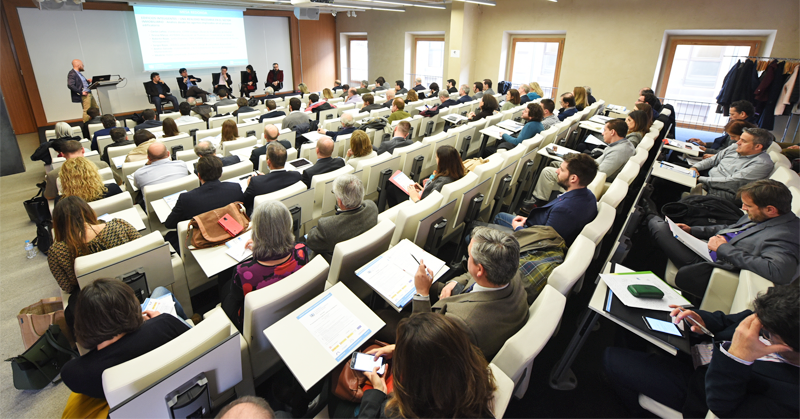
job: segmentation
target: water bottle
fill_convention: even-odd
[[[37,253],[37,250],[32,243],[28,240],[26,240],[25,243],[25,248],[27,255],[27,259],[31,259],[35,257]]]

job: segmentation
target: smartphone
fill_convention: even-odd
[[[385,366],[383,357],[379,357],[376,361],[373,355],[358,352],[354,352],[351,359],[350,366],[353,370],[372,372],[376,366],[379,368],[378,373],[382,375],[385,370]]]
[[[240,223],[239,223],[228,214],[226,214],[217,221],[224,229],[227,233],[234,237],[240,233],[243,229]]]
[[[670,322],[649,317],[643,316],[643,320],[650,330],[664,333],[679,337],[683,335],[682,334],[679,328],[674,323]]]

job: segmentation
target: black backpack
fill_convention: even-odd
[[[384,129],[388,123],[388,119],[383,117],[377,117],[369,119],[367,123],[360,125],[357,129],[365,131],[370,128],[374,129],[379,131]]]
[[[34,246],[37,246],[38,250],[46,256],[51,246],[53,241],[52,234],[52,221],[48,220],[44,220],[36,224],[37,231],[36,236],[31,242]]]
[[[743,215],[741,210],[734,204],[726,199],[711,195],[690,195],[677,202],[669,203],[664,205],[661,210],[662,213],[676,223],[683,223],[692,226],[727,225],[736,223]]]
[[[511,82],[506,81],[502,81],[497,84],[498,93],[501,94],[506,94],[509,89],[511,88]]]
[[[253,107],[257,106],[259,104],[259,100],[257,98],[253,97],[250,97],[248,101],[248,106]]]

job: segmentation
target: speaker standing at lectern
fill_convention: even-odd
[[[73,103],[82,103],[83,113],[83,123],[87,122],[90,118],[87,113],[87,110],[92,107],[99,108],[89,88],[92,80],[86,78],[80,73],[84,71],[84,66],[81,60],[76,59],[72,61],[73,68],[68,74],[68,87],[71,92],[71,98]]]

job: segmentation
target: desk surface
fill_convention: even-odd
[[[483,129],[479,131],[480,133],[496,139],[502,139],[502,136],[505,134],[511,135],[511,132],[496,125],[494,125]]]
[[[701,150],[694,148],[695,146],[689,143],[684,143],[688,146],[676,146],[669,143],[665,143],[662,148],[664,148],[676,151],[685,154],[692,156],[700,156]]]
[[[552,154],[548,153],[546,146],[538,149],[537,153],[545,157],[555,160],[559,161],[563,161],[562,157]],[[561,146],[557,146],[557,151],[560,153],[578,153],[577,151]]]
[[[655,162],[651,171],[651,175],[676,183],[692,188],[697,185],[697,178],[674,171],[669,169],[663,168],[659,166],[659,162]]]
[[[172,209],[163,198],[151,202],[151,205],[157,217],[161,223],[164,223],[172,212]]]
[[[253,150],[258,147],[257,145],[255,146],[247,147],[234,150],[230,151],[230,155],[234,155],[239,157],[240,161],[248,161],[251,155]]]
[[[335,285],[288,315],[268,328],[263,332],[305,390],[309,389],[323,378],[341,362],[348,362],[352,353],[386,324],[341,282],[340,282]],[[330,295],[334,297],[368,329],[336,359],[331,354],[300,321],[302,315]]]
[[[108,214],[108,218],[104,217],[103,218],[108,220],[116,218],[124,220],[130,224],[139,231],[145,230],[146,228],[139,214],[139,213],[135,207],[133,207],[120,211]]]
[[[602,134],[604,129],[604,125],[602,124],[586,120],[588,121],[583,121],[579,123],[579,127],[582,128],[595,132],[600,133]]]
[[[238,262],[226,253],[229,248],[224,244],[213,247],[202,249],[190,249],[190,251],[205,274],[210,277],[238,264]],[[248,230],[239,237],[245,237],[245,241],[250,239],[252,235],[252,230]]]

